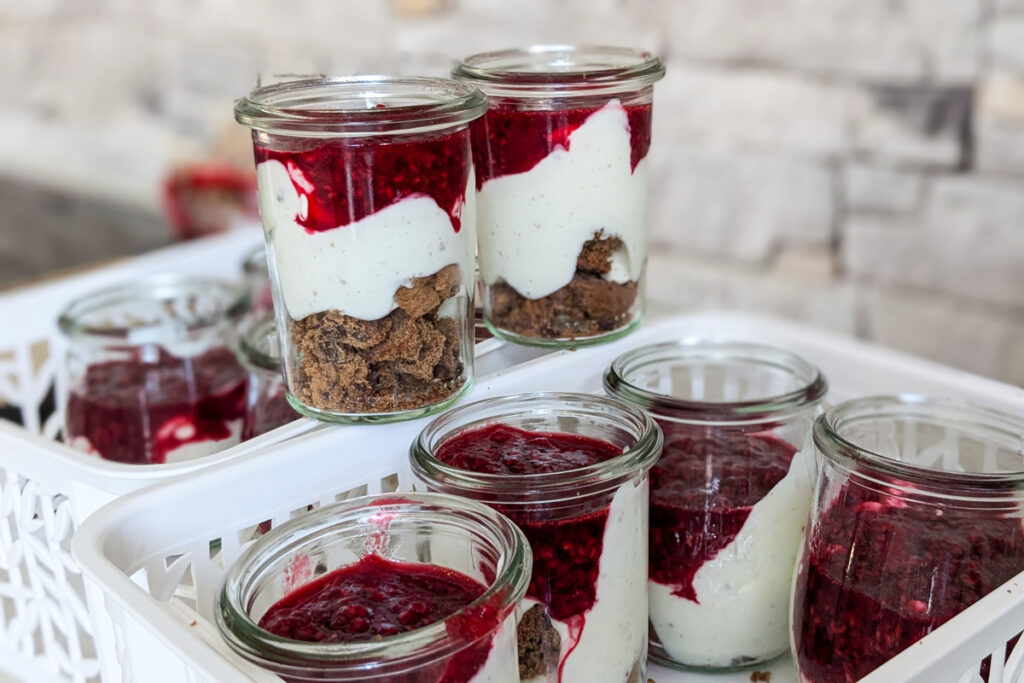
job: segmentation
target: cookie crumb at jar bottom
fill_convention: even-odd
[[[532,299],[525,297],[505,282],[500,281],[489,288],[490,322],[501,331],[524,337],[553,340],[592,337],[617,331],[633,322],[635,318],[634,306],[639,291],[638,282],[634,280],[616,281],[608,278],[615,275],[617,255],[625,248],[620,237],[603,237],[603,231],[597,231],[584,245],[579,254],[575,273],[569,283],[548,296]]]
[[[462,285],[461,269],[450,265],[432,275],[413,279],[411,286],[398,288],[394,296],[397,308],[379,320],[362,320],[335,310],[316,313],[290,323],[291,337],[299,355],[294,394],[300,402],[317,410],[344,413],[387,413],[414,410],[441,403],[459,392],[467,383],[465,367],[460,353],[462,332],[457,321],[440,313],[441,305],[456,296]]]

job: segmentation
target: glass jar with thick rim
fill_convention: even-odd
[[[609,394],[645,410],[664,431],[663,449],[651,475],[649,588],[652,660],[667,666],[718,669],[738,668],[769,660],[785,652],[788,646],[788,612],[794,565],[808,517],[815,470],[808,442],[810,425],[827,391],[827,381],[815,367],[788,351],[767,346],[735,342],[705,341],[690,343],[671,342],[641,347],[619,356],[604,373],[604,385]]]
[[[641,412],[613,399],[583,394],[537,393],[483,400],[451,410],[429,424],[413,444],[410,455],[413,472],[429,489],[484,502],[507,516],[523,530],[533,549],[533,571],[518,627],[520,678],[529,681],[557,680],[563,683],[641,683],[646,680],[647,618],[646,586],[648,471],[660,451],[661,434],[656,425]]]
[[[365,681],[396,683],[469,683],[517,680],[515,611],[529,581],[532,554],[521,532],[507,519],[479,503],[436,494],[406,493],[363,497],[327,506],[303,515],[268,532],[243,553],[226,573],[216,599],[214,614],[220,634],[237,654],[289,681]],[[401,571],[417,572],[417,576],[403,581]],[[311,596],[321,602],[317,605],[301,602]]]
[[[951,399],[907,395],[856,398],[831,408],[815,421],[813,435],[821,464],[810,527],[799,563],[793,602],[792,644],[800,680],[850,682],[858,680],[1024,570],[1024,421],[1022,417]],[[980,673],[987,676],[988,661]]]
[[[172,276],[158,276],[88,294],[68,304],[57,322],[67,341],[60,396],[64,409],[64,440],[74,448],[114,461],[135,464],[173,463],[210,455],[240,442],[245,412],[247,374],[233,354],[237,327],[249,308],[247,292],[229,283],[213,279]]]
[[[453,77],[478,86],[489,98],[488,112],[472,124],[479,218],[478,237],[485,320],[495,335],[520,343],[545,346],[576,346],[610,340],[628,333],[640,323],[644,308],[643,287],[647,256],[648,190],[647,152],[650,146],[653,84],[664,76],[664,66],[652,53],[624,48],[548,45],[472,55],[454,68]]]
[[[298,411],[321,420],[344,422],[383,422],[416,417],[444,408],[468,389],[473,377],[473,313],[476,204],[468,123],[483,114],[487,99],[473,86],[444,79],[387,75],[294,81],[256,89],[235,106],[236,119],[253,129],[258,189],[289,400]]]

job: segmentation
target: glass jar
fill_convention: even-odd
[[[251,315],[255,318],[261,317],[264,313],[273,311],[273,303],[268,264],[265,246],[261,244],[250,251],[245,258],[242,265],[244,281],[250,294],[251,306]]]
[[[754,344],[708,341],[689,344],[675,342],[644,346],[619,356],[604,374],[606,392],[648,412],[664,432],[664,447],[651,475],[649,586],[652,660],[671,667],[736,668],[772,659],[788,649],[788,612],[794,565],[809,512],[815,468],[806,440],[816,409],[828,390],[826,380],[817,369],[788,351]]]
[[[581,394],[536,393],[485,400],[452,410],[428,424],[411,448],[412,471],[429,489],[482,501],[510,518],[524,531],[534,553],[533,571],[518,628],[520,677],[524,680],[556,680],[567,683],[646,681],[647,617],[646,587],[648,471],[660,451],[661,435],[656,425],[643,413],[612,399]],[[516,433],[595,440],[621,454],[599,462],[571,470],[512,474],[480,472],[457,467],[438,458],[439,449],[476,429],[496,427]],[[491,458],[502,458],[502,446]],[[518,449],[518,454],[530,458],[530,452]]]
[[[59,317],[58,325],[68,341],[60,395],[64,409],[64,440],[72,447],[114,461],[137,464],[171,463],[207,456],[240,442],[245,413],[247,374],[233,354],[236,327],[248,309],[248,296],[239,288],[217,280],[161,276],[88,294],[70,304]]]
[[[244,427],[241,440],[248,440],[300,418],[286,399],[281,363],[280,345],[272,312],[265,312],[263,317],[251,324],[240,336],[238,344],[238,358],[249,373]]]
[[[472,681],[513,681],[517,679],[515,627],[517,606],[530,578],[531,554],[523,534],[506,519],[485,506],[466,500],[433,494],[405,493],[360,498],[320,508],[275,528],[252,544],[225,574],[214,609],[218,629],[229,646],[242,657],[291,681],[373,681],[395,683],[465,683]],[[429,625],[393,635],[378,635],[370,640],[312,642],[274,634],[258,625],[280,599],[308,590],[312,581],[330,581],[330,573],[382,559],[403,564],[457,572],[477,585],[481,594],[466,606]],[[385,611],[385,600],[416,607],[398,590],[374,601]],[[373,618],[357,605],[348,605],[345,614]],[[339,622],[330,622],[333,628],[361,629],[340,621],[342,609],[330,610],[339,614]]]
[[[799,563],[793,605],[793,646],[800,680],[848,682],[858,680],[1024,570],[1024,419],[955,400],[906,395],[855,399],[831,408],[814,423],[813,440],[822,464],[815,496],[812,521]]]
[[[664,67],[653,54],[629,49],[555,45],[477,54],[466,59],[452,72],[455,77],[480,87],[490,100],[487,114],[472,124],[477,185],[479,261],[482,275],[485,319],[496,335],[524,344],[547,346],[576,346],[604,341],[625,335],[640,323],[644,308],[643,289],[647,255],[648,191],[647,153],[650,146],[653,84],[664,76]]]
[[[476,215],[468,122],[484,113],[486,98],[474,87],[445,79],[361,76],[346,78],[302,80],[259,88],[235,105],[236,120],[253,128],[258,187],[289,401],[300,412],[319,419],[340,422],[380,422],[417,417],[451,405],[470,385],[473,373],[473,284]]]

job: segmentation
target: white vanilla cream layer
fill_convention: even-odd
[[[230,435],[221,440],[205,440],[187,443],[167,453],[165,464],[182,462],[212,455],[227,449],[241,442],[241,435],[244,424],[244,419],[238,419],[228,422]],[[76,436],[68,443],[71,447],[82,452],[101,457],[99,453],[92,445],[88,438],[81,436]],[[182,430],[195,429],[191,425],[183,425],[177,429]],[[182,434],[180,438],[190,438],[189,434]]]
[[[166,463],[173,463],[182,462],[212,455],[240,443],[245,419],[237,419],[229,422],[230,436],[220,440],[206,440],[187,443],[167,453]]]
[[[471,678],[469,683],[513,683],[519,680],[518,671],[517,642],[516,629],[518,613],[514,612],[503,622],[494,637],[489,655],[483,667]]]
[[[467,186],[459,231],[455,233],[448,215],[430,196],[416,195],[403,199],[356,222],[321,232],[309,232],[294,220],[306,212],[307,198],[297,192],[284,165],[275,159],[257,164],[257,177],[262,221],[270,243],[284,304],[291,318],[296,320],[331,309],[362,320],[378,320],[395,309],[394,292],[414,278],[431,275],[451,264],[459,264],[468,289],[474,268],[476,205],[473,186]]]
[[[561,683],[590,683],[597,681],[620,683],[627,681],[636,662],[646,657],[647,641],[647,529],[649,484],[646,476],[641,485],[626,481],[613,496],[605,529],[596,588],[596,599],[592,608],[584,614],[585,621],[577,640],[567,623],[552,618],[552,624],[562,638],[559,660],[562,665]],[[538,602],[526,597],[523,601],[523,614]]]
[[[479,265],[484,284],[491,285],[502,279],[525,297],[535,299],[547,296],[568,284],[575,274],[577,259],[584,244],[602,229],[606,237],[616,236],[623,240],[624,249],[612,257],[613,268],[607,279],[621,283],[639,279],[646,260],[647,188],[647,162],[644,158],[632,172],[629,122],[624,107],[615,99],[589,116],[570,136],[568,149],[557,148],[527,172],[498,177],[485,182],[478,194]]]
[[[737,658],[746,657],[762,660],[781,654],[789,645],[790,591],[798,553],[808,519],[813,487],[813,455],[809,446],[793,456],[788,474],[752,509],[738,536],[712,560],[704,564],[695,575],[693,585],[699,604],[672,594],[673,586],[649,582],[650,621],[666,653],[679,662],[697,667],[724,667],[736,664]]]

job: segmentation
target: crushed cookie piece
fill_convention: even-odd
[[[633,319],[633,306],[638,294],[638,283],[634,281],[619,283],[604,279],[603,275],[611,270],[610,258],[613,252],[623,247],[622,241],[615,237],[606,239],[600,231],[586,242],[578,257],[576,274],[568,284],[550,295],[537,299],[528,299],[506,283],[500,281],[489,287],[490,321],[499,328],[526,337],[545,339],[567,339],[594,336],[613,331],[629,324]]]
[[[607,274],[611,269],[611,257],[614,252],[625,247],[623,241],[617,237],[603,237],[603,230],[595,234],[593,238],[585,243],[577,259],[577,271],[598,275]]]
[[[519,672],[521,680],[545,675],[549,672],[557,671],[561,639],[542,605],[537,604],[525,612],[518,625],[517,632],[519,659]]]
[[[295,370],[294,393],[305,404],[318,409],[344,413],[371,413],[410,410],[440,402],[457,391],[465,382],[458,323],[454,320],[436,315],[444,300],[458,293],[461,287],[461,269],[451,264],[431,276],[414,279],[411,287],[403,287],[395,292],[396,309],[380,320],[364,321],[331,309],[290,323],[290,329],[300,362]]]
[[[771,671],[753,671],[750,676],[750,681],[753,683],[764,682],[766,683],[771,681]]]

